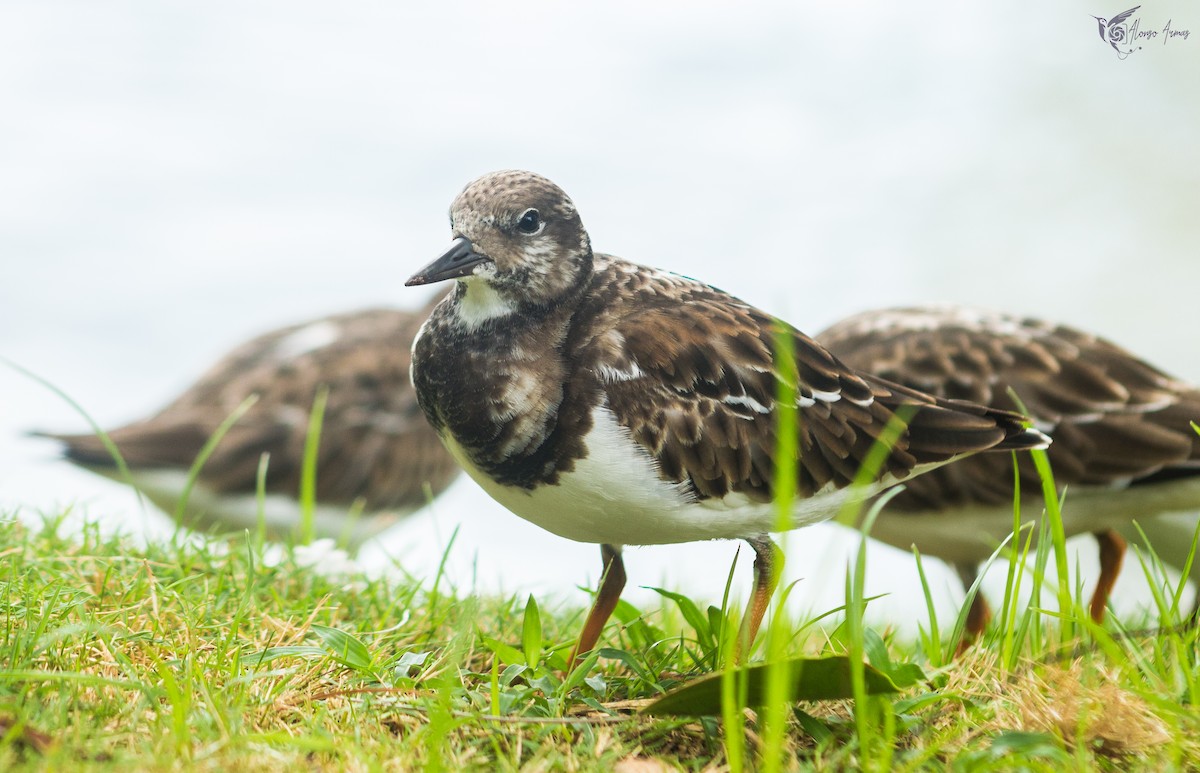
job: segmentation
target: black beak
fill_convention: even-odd
[[[457,237],[452,243],[450,249],[435,260],[421,269],[406,281],[405,286],[414,286],[434,283],[470,275],[475,266],[490,259],[473,251],[473,244],[466,237]]]

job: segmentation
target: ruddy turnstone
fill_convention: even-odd
[[[410,286],[456,279],[457,287],[436,307],[414,342],[412,373],[421,407],[456,459],[493,498],[519,516],[565,538],[601,544],[604,576],[571,660],[592,649],[625,584],[621,546],[744,538],[756,552],[754,589],[740,641],[752,642],[773,588],[772,546],[777,391],[780,381],[795,384],[800,456],[795,465],[796,498],[791,524],[794,528],[833,517],[842,505],[963,455],[990,449],[1025,449],[1048,442],[1040,432],[1025,429],[1019,414],[934,398],[849,368],[808,337],[787,327],[796,365],[786,373],[773,353],[776,320],[754,307],[699,281],[594,252],[575,205],[555,183],[527,171],[501,171],[476,179],[455,199],[450,211],[453,240],[449,250],[407,280]],[[867,489],[851,489],[849,485],[884,427],[903,407],[908,424]]]
[[[1039,428],[1054,439],[1048,453],[1057,486],[1068,488],[1063,515],[1067,536],[1091,531],[1100,543],[1101,572],[1089,607],[1093,620],[1102,622],[1107,601],[1120,569],[1127,536],[1134,535],[1133,518],[1150,528],[1152,515],[1200,508],[1200,439],[1189,423],[1200,419],[1200,389],[1169,376],[1116,345],[1088,333],[1038,320],[955,306],[873,310],[843,320],[818,335],[817,339],[845,363],[940,397],[968,400],[1012,411],[1018,407],[1009,394],[1010,387]],[[948,465],[908,483],[879,516],[870,535],[904,550],[915,544],[920,551],[952,563],[967,586],[975,580],[979,565],[1012,530],[1013,474],[1009,460],[997,455],[980,455]],[[1191,541],[1190,529],[1183,539],[1153,545],[1164,559],[1183,567]],[[1040,502],[1041,484],[1029,458],[1019,464],[1022,496]],[[981,633],[991,615],[981,594],[977,596],[968,616],[969,633]]]
[[[375,309],[332,316],[270,332],[241,345],[217,362],[196,382],[157,414],[107,432],[128,464],[135,486],[168,514],[174,514],[190,468],[201,448],[228,416],[251,394],[259,398],[226,434],[202,467],[184,513],[185,525],[229,529],[255,528],[257,522],[256,477],[261,455],[269,454],[264,515],[270,535],[277,537],[295,530],[301,517],[297,500],[310,411],[319,386],[329,387],[317,462],[315,536],[343,537],[355,546],[426,502],[428,496],[445,488],[460,471],[420,412],[408,373],[411,342],[437,299],[418,311]],[[115,463],[97,435],[49,435],[65,443],[65,457],[90,470],[120,480]],[[363,512],[353,524],[348,516],[352,507]]]

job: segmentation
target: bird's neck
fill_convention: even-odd
[[[455,310],[458,321],[471,330],[509,318],[518,312],[520,305],[486,282],[477,279],[459,280],[455,301]]]

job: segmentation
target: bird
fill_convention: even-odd
[[[1109,19],[1101,17],[1091,16],[1098,22],[1098,32],[1101,39],[1112,47],[1121,58],[1125,58],[1131,52],[1121,50],[1117,43],[1125,43],[1128,32],[1125,26],[1126,20],[1134,13],[1140,9],[1140,4]]]
[[[1065,325],[968,306],[947,304],[869,310],[839,321],[815,337],[846,364],[943,398],[963,399],[1003,410],[1024,410],[1053,441],[1047,452],[1056,486],[1066,489],[1063,517],[1066,535],[1092,532],[1099,543],[1100,574],[1088,608],[1093,621],[1101,623],[1125,553],[1127,537],[1140,540],[1132,520],[1141,518],[1149,533],[1154,515],[1200,509],[1200,439],[1191,423],[1200,419],[1200,388],[1167,374],[1105,338]],[[976,580],[979,566],[1013,529],[1014,475],[1010,461],[998,455],[980,455],[957,461],[914,480],[888,502],[872,526],[871,536],[907,551],[912,545],[953,565],[966,587]],[[1191,533],[1152,544],[1164,559],[1182,569],[1191,547]],[[1041,498],[1041,481],[1029,457],[1018,463],[1021,497],[1036,502]],[[966,630],[973,637],[983,633],[992,613],[979,593],[968,612]]]
[[[777,579],[773,532],[776,465],[796,484],[789,528],[827,520],[846,505],[967,453],[1042,447],[1048,440],[1015,413],[935,398],[847,367],[814,340],[749,304],[700,281],[595,252],[575,204],[559,186],[535,173],[505,169],[471,181],[451,204],[451,247],[407,280],[408,287],[454,280],[455,286],[434,309],[413,343],[412,374],[420,407],[459,464],[489,495],[514,514],[564,538],[601,545],[602,580],[568,663],[571,668],[595,646],[627,580],[621,554],[624,545],[652,545],[718,539],[744,540],[754,551],[754,588],[738,635],[735,659],[754,639]],[[906,422],[880,465],[862,487],[851,486],[869,451],[891,421]],[[795,406],[799,459],[779,460],[776,447],[781,398]],[[776,335],[793,354],[775,355]]]
[[[134,486],[163,510],[191,527],[226,530],[255,529],[258,521],[257,480],[260,458],[267,454],[264,518],[268,537],[299,536],[300,510],[298,499],[309,420],[318,389],[327,388],[316,468],[314,537],[341,538],[355,548],[447,487],[460,471],[420,411],[408,374],[411,341],[438,298],[434,298],[420,310],[367,309],[323,317],[265,333],[233,349],[159,412],[107,432],[127,464]],[[118,466],[98,434],[37,433],[61,442],[66,459],[93,472],[122,481]],[[205,444],[228,416],[251,395],[258,398],[229,429],[206,460],[182,510],[179,506],[190,468]]]

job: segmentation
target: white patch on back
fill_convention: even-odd
[[[747,395],[741,395],[739,396],[728,396],[724,398],[723,402],[730,405],[746,407],[759,414],[766,414],[770,413],[770,408],[760,403],[753,398]]]
[[[595,368],[602,382],[611,383],[634,380],[645,375],[636,362],[631,360],[628,368],[623,370],[604,363],[600,364]]]
[[[841,392],[827,392],[813,389],[811,397],[806,396],[798,393],[796,399],[796,405],[801,408],[806,408],[814,406],[817,401],[828,403],[833,403],[839,401],[842,397]],[[866,404],[870,405],[870,400]]]
[[[957,325],[979,331],[986,331],[995,335],[1010,336],[1023,341],[1029,341],[1042,331],[1026,326],[1018,318],[989,310],[950,304],[932,304],[919,308],[900,308],[864,313],[836,326],[847,325],[848,329],[859,335],[892,335],[903,332],[919,332],[934,331],[946,326]]]
[[[329,320],[321,320],[302,327],[285,336],[277,342],[272,349],[272,354],[280,360],[292,359],[329,345],[335,342],[340,336],[341,331],[337,324]]]

